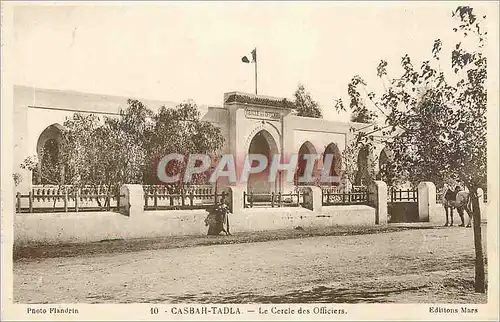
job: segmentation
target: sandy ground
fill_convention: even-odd
[[[140,302],[161,303],[197,302],[202,303],[341,303],[380,302],[421,303],[486,303],[486,295],[473,293],[474,269],[473,229],[443,228],[388,231],[359,235],[310,237],[238,244],[216,245],[92,254],[63,257],[19,259],[14,262],[14,298],[17,303],[134,303]],[[483,225],[483,246],[486,247],[486,226]],[[235,238],[219,236],[219,240]]]

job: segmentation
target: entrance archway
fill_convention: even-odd
[[[278,147],[272,135],[266,130],[261,130],[253,137],[249,145],[249,149],[248,154],[257,154],[264,155],[268,160],[266,169],[260,173],[250,174],[247,184],[247,191],[255,193],[269,193],[273,191],[277,191],[277,183],[279,179],[278,175],[275,182],[269,182],[269,173],[273,155],[278,154]],[[256,167],[256,164],[251,165]]]

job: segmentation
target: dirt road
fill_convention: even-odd
[[[133,303],[140,302],[175,303],[179,302],[218,303],[319,303],[399,302],[404,303],[432,302],[449,303],[486,303],[486,294],[473,294],[474,264],[473,235],[471,229],[455,227],[449,228],[399,231],[364,235],[316,237],[265,242],[150,250],[89,256],[51,258],[35,260],[19,260],[14,263],[14,298],[17,303]],[[483,226],[484,247],[486,242],[486,226]]]

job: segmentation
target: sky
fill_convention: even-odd
[[[14,7],[14,84],[21,85],[180,102],[191,98],[201,105],[222,105],[223,93],[233,91],[254,92],[254,65],[242,63],[241,58],[257,47],[258,65],[258,92],[263,95],[292,98],[299,83],[303,84],[322,108],[326,119],[337,120],[345,119],[347,115],[338,115],[334,109],[334,100],[341,97],[347,102],[347,84],[354,75],[359,75],[367,81],[369,89],[379,93],[383,86],[376,74],[376,68],[381,59],[388,61],[388,76],[400,75],[400,58],[408,53],[419,67],[423,60],[430,60],[433,41],[439,37],[443,42],[443,55],[449,56],[453,45],[457,42],[457,35],[451,30],[458,23],[450,16],[457,3],[450,2],[353,2],[165,2],[137,3],[133,2],[69,3],[60,2],[55,4],[20,4]],[[481,4],[475,4],[475,9],[482,12]]]

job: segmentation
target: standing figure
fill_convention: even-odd
[[[229,229],[229,209],[226,203],[225,197],[224,193],[220,200],[220,202],[217,209],[217,224],[220,230],[221,231],[225,233],[227,235],[231,235]]]
[[[227,235],[231,235],[229,231],[229,219],[228,215],[229,211],[228,207],[225,202],[225,197],[223,196],[220,201],[215,204],[213,208],[208,211],[209,213],[205,221],[205,225],[209,226],[208,235],[219,235],[222,231]]]

